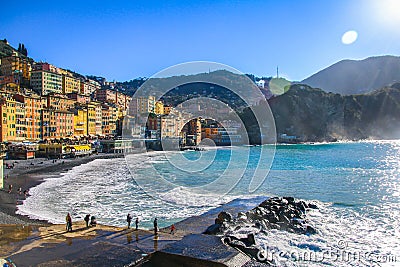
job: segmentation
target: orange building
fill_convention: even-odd
[[[57,110],[63,110],[65,111],[74,107],[76,102],[74,99],[71,99],[66,96],[62,94],[49,94],[46,96],[47,102],[47,108],[51,108]]]
[[[74,133],[74,113],[69,111],[57,110],[46,108],[41,110],[42,127],[43,139],[58,139],[63,138],[72,137]]]
[[[170,106],[164,105],[163,108],[163,114],[167,115],[170,114],[172,107]]]
[[[25,103],[25,127],[26,131],[25,136],[26,140],[33,141],[42,140],[41,127],[41,109],[46,106],[46,99],[42,97],[36,96],[26,96],[17,94],[13,97],[18,101]]]
[[[116,134],[117,118],[118,109],[114,106],[106,104],[102,104],[102,134],[106,136],[112,136]]]

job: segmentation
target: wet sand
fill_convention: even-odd
[[[6,258],[10,259],[18,266],[119,266],[134,265],[143,260],[150,254],[182,238],[181,236],[160,232],[156,238],[153,232],[141,229],[137,230],[111,226],[99,225],[87,228],[84,221],[74,222],[72,232],[67,232],[64,225],[33,226],[13,225],[4,225],[0,226],[0,233],[2,237],[0,240],[0,258]]]

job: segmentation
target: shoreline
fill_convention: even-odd
[[[43,175],[53,174],[58,176],[62,172],[92,161],[96,159],[108,159],[124,157],[124,154],[100,153],[96,155],[92,155],[80,158],[64,159],[60,159],[53,163],[53,159],[39,158],[24,160],[4,160],[4,163],[12,164],[13,162],[15,167],[12,169],[6,169],[4,166],[4,188],[0,190],[0,225],[20,224],[25,225],[53,225],[49,222],[44,220],[32,219],[25,215],[21,215],[16,213],[19,204],[25,199],[24,194],[18,194],[18,188],[21,188],[22,192],[30,189],[40,184],[44,181]],[[11,194],[7,193],[9,184],[13,185]]]

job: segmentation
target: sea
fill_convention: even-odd
[[[195,215],[199,215],[235,199],[253,201],[255,197],[289,196],[316,203],[320,209],[308,211],[306,221],[318,231],[312,235],[302,235],[276,230],[256,233],[257,244],[262,248],[263,256],[278,266],[400,266],[400,140],[376,141],[300,144],[207,148],[202,151],[168,152],[152,152],[111,159],[97,159],[89,163],[75,167],[59,175],[46,176],[45,181],[29,191],[31,195],[18,208],[18,213],[37,219],[43,219],[55,223],[64,223],[66,213],[70,212],[75,220],[81,220],[88,213],[96,216],[99,222],[119,226],[125,226],[127,213],[139,218],[141,227],[151,229],[153,218],[158,217],[159,226],[163,227]]]

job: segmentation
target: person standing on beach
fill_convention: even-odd
[[[89,226],[90,214],[87,214],[84,219],[84,221],[86,222],[86,226],[88,229]]]
[[[139,222],[138,216],[135,221],[135,227],[136,225],[135,230],[138,230],[138,226]]]
[[[157,218],[155,218],[153,223],[154,227],[154,235],[157,235],[158,233],[158,222]]]
[[[130,213],[128,213],[127,217],[126,221],[127,219],[128,226],[128,230],[130,228],[131,220],[132,222],[132,217]]]
[[[70,213],[68,213],[66,217],[66,228],[67,232],[72,231],[72,219]]]
[[[170,234],[174,235],[176,230],[174,223],[173,225],[172,223],[170,230]]]

